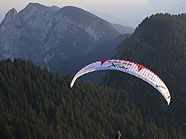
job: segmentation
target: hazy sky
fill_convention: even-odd
[[[40,3],[49,6],[55,5],[59,7],[68,6],[66,5],[71,5],[79,7],[96,14],[97,15],[113,22],[119,23],[125,25],[136,27],[146,16],[150,16],[152,14],[163,12],[163,13],[168,12],[174,14],[185,12],[186,14],[186,0],[0,0],[0,21],[3,18],[7,11],[11,9],[11,8],[15,8],[19,11],[25,7],[28,3],[33,2]]]

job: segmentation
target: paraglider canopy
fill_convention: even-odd
[[[77,72],[77,73],[73,78],[71,82],[70,87],[72,88],[76,80],[76,79],[85,74],[96,71],[105,70],[116,70],[130,74],[139,78],[143,80],[148,83],[160,92],[167,102],[168,106],[170,103],[171,97],[168,89],[164,82],[153,72],[144,66],[140,64],[129,61],[124,60],[112,59],[110,60],[101,60],[90,64],[86,66]]]

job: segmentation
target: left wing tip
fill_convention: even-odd
[[[73,83],[71,83],[70,86],[71,89],[73,87]]]
[[[169,104],[170,106],[171,97],[170,95],[167,99],[168,106]]]

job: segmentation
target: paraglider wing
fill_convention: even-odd
[[[167,102],[169,106],[171,98],[171,97],[168,89],[164,82],[154,73],[152,71],[140,64],[124,60],[117,60],[114,59],[110,60],[103,60],[92,63],[86,66],[80,70],[78,72],[74,77],[71,82],[70,87],[74,87],[73,86],[77,78],[91,72],[103,70],[116,70],[130,74],[135,76],[145,81],[151,85],[158,90],[165,99]]]

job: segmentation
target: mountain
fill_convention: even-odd
[[[141,115],[149,113],[142,113],[137,105],[132,102],[127,90],[121,90],[100,86],[92,85],[78,81],[77,82],[73,89],[69,89],[70,79],[66,77],[61,77],[54,73],[48,72],[48,69],[42,69],[28,61],[24,61],[16,58],[14,61],[8,60],[4,61],[0,61],[0,130],[0,138],[7,139],[44,139],[42,138],[51,139],[86,139],[113,139],[115,131],[120,130],[123,138],[132,139],[180,139],[184,138],[179,126],[174,123],[174,119],[168,118],[164,120],[167,122],[153,121],[149,121]],[[153,113],[164,119],[165,110],[164,112],[163,109],[159,109],[159,113]]]
[[[130,27],[118,24],[112,23],[112,25],[116,30],[122,34],[128,34],[126,33],[132,34],[134,31],[134,29]]]
[[[58,73],[60,73],[62,75],[71,75],[75,74],[77,71],[86,65],[101,59],[110,59],[113,55],[113,53],[119,44],[125,39],[131,35],[129,34],[122,34],[118,36],[107,42],[102,44],[93,50],[86,53],[85,54],[72,57],[69,59],[61,60],[59,56],[59,58],[55,58],[55,61],[48,63],[48,66],[51,67],[50,70],[55,71]],[[104,73],[100,72],[98,72],[93,75],[90,74],[82,78],[88,82],[96,84],[100,84],[102,82]],[[59,66],[56,66],[57,65]]]
[[[0,58],[21,58],[31,60],[38,64],[47,66],[54,61],[64,60],[68,60],[74,57],[86,54],[88,52],[90,52],[96,48],[118,36],[120,33],[108,22],[82,9],[75,7],[69,6],[61,8],[57,7],[47,7],[43,5],[35,3],[30,3],[22,10],[18,12],[14,9],[10,10],[6,15],[5,18],[0,25]],[[57,67],[58,65],[54,65]]]
[[[117,73],[109,73],[107,80],[109,84],[119,88],[127,89],[130,93],[132,103],[133,102],[139,106],[141,111],[149,111],[149,115],[143,115],[147,121],[149,116],[151,117],[150,120],[160,120],[157,115],[153,115],[158,109],[163,106],[167,112],[166,118],[167,117],[173,116],[176,122],[185,130],[186,116],[186,83],[186,43],[186,15],[184,14],[177,15],[163,14],[157,14],[146,18],[136,29],[134,33],[128,38],[122,42],[115,53],[115,58],[126,59],[139,63],[144,65],[156,73],[167,85],[170,91],[172,98],[170,106],[166,108],[164,101],[158,101],[157,99],[161,98],[155,89],[146,84],[142,81],[130,76]],[[155,106],[157,110],[153,112],[152,107],[154,110]]]
[[[52,60],[54,61],[48,63],[49,67],[51,67],[51,70],[56,71],[59,73],[65,73],[69,75],[70,75],[73,73],[77,72],[77,70],[81,68],[87,64],[88,64],[94,61],[102,59],[109,59],[113,54],[113,53],[120,43],[125,39],[131,35],[129,34],[122,34],[116,37],[115,37],[109,41],[99,45],[98,47],[93,50],[89,51],[88,51],[84,54],[71,57],[70,59],[64,60],[60,59],[60,57],[53,58],[56,60]],[[54,66],[57,65],[59,66]]]

